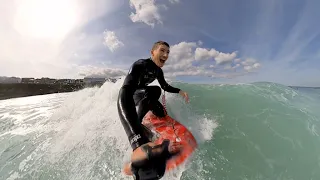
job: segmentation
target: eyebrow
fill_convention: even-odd
[[[165,50],[166,49],[162,47],[161,50]],[[168,50],[168,53],[170,53],[170,50]]]

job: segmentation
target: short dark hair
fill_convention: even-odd
[[[167,42],[163,41],[159,41],[155,42],[152,48],[152,50],[153,50],[157,49],[159,45],[164,45],[170,48],[170,46]]]

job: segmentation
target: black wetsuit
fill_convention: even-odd
[[[133,64],[129,72],[124,81],[123,85],[120,90],[117,104],[119,116],[122,124],[128,137],[131,146],[134,150],[144,144],[150,142],[148,138],[144,132],[141,122],[146,113],[150,110],[157,116],[164,116],[164,110],[162,104],[158,100],[161,94],[161,89],[157,86],[147,86],[151,83],[156,79],[157,79],[162,89],[168,92],[175,93],[179,93],[180,89],[172,87],[165,81],[162,69],[155,64],[150,58],[146,59],[141,59],[133,63]],[[138,105],[138,114],[136,109],[136,105]]]
[[[120,90],[118,100],[118,112],[122,123],[129,139],[131,146],[133,150],[142,145],[150,141],[148,139],[143,133],[141,123],[142,119],[146,113],[151,109],[154,113],[159,116],[163,115],[163,109],[162,105],[158,100],[161,94],[161,89],[157,86],[147,86],[151,83],[157,78],[162,89],[168,92],[174,93],[178,93],[180,89],[172,87],[165,81],[162,69],[155,64],[151,59],[141,59],[135,62],[134,62],[129,72],[124,81],[123,85]],[[138,114],[136,111],[135,105],[138,105]]]

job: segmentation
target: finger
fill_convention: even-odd
[[[170,153],[177,153],[181,151],[182,147],[171,147],[169,150]]]
[[[170,145],[175,146],[181,144],[180,142],[174,142],[176,141],[172,142],[172,144]]]
[[[170,147],[174,150],[179,150],[183,147],[180,143],[180,145],[177,145]]]
[[[171,146],[171,147],[178,148],[182,147],[182,144],[178,142],[173,142]]]

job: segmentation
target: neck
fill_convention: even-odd
[[[151,59],[149,60],[154,61],[152,62],[156,64],[152,57],[149,58]]]
[[[158,68],[158,66],[155,61],[154,61],[152,57],[150,57],[150,59]]]

